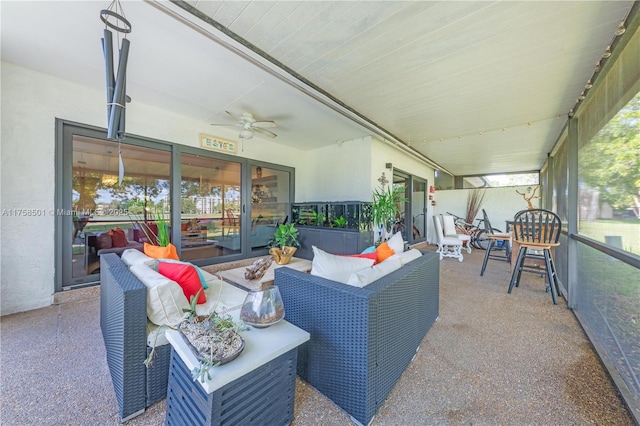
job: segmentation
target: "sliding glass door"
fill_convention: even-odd
[[[99,282],[100,255],[109,252],[120,254],[128,248],[144,250],[144,243],[153,238],[154,219],[167,220],[171,240],[182,260],[204,265],[266,254],[277,225],[287,221],[293,196],[293,168],[128,135],[125,144],[107,140],[105,130],[59,120],[57,124],[56,223],[56,291]]]
[[[251,200],[250,204],[251,230],[249,234],[250,248],[252,252],[266,249],[278,225],[288,221],[291,197],[291,174],[290,170],[261,165],[251,165]]]
[[[68,253],[62,257],[71,261],[63,266],[66,285],[74,285],[97,281],[99,277],[99,254],[109,252],[120,253],[128,248],[141,248],[143,239],[138,224],[153,217],[170,217],[170,162],[171,156],[170,151],[126,144],[75,134],[71,136],[69,175],[70,184],[65,186],[64,208],[58,209],[58,217],[70,227],[69,237],[65,239],[63,253]]]
[[[405,241],[410,244],[426,240],[426,235],[427,223],[425,217],[427,206],[427,181],[413,175],[394,169],[393,174],[393,186],[403,186],[405,190],[404,195],[407,201],[398,205],[398,215],[394,227],[394,232],[401,232]]]
[[[426,236],[427,224],[426,220],[427,202],[428,197],[427,190],[427,181],[412,176],[411,195],[410,194],[411,215],[411,221],[412,225],[411,234],[411,242],[414,243],[426,240]]]
[[[187,261],[199,260],[240,253],[242,248],[242,193],[241,176],[242,166],[240,162],[228,161],[201,155],[181,153],[181,227],[180,255],[181,259]]]

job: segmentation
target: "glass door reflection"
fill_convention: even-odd
[[[209,157],[183,153],[181,161],[182,176],[181,181],[181,239],[180,244],[182,261],[191,261],[241,253],[241,164]]]

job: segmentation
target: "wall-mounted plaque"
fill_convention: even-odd
[[[201,147],[212,150],[219,151],[227,153],[236,154],[237,152],[237,143],[234,141],[214,136],[201,133],[200,136],[200,141]]]

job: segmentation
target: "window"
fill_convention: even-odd
[[[640,92],[610,120],[600,131],[580,148],[578,153],[579,169],[578,229],[580,233],[593,239],[635,254],[640,254]]]

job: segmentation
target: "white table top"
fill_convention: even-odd
[[[252,327],[248,330],[240,333],[245,341],[245,347],[239,357],[229,363],[210,369],[212,379],[204,382],[197,381],[207,393],[211,393],[296,347],[309,340],[309,333],[283,320],[265,329],[257,329]],[[192,371],[201,365],[193,353],[176,330],[166,330],[166,337],[186,365]],[[238,321],[239,309],[230,313],[234,320]]]

